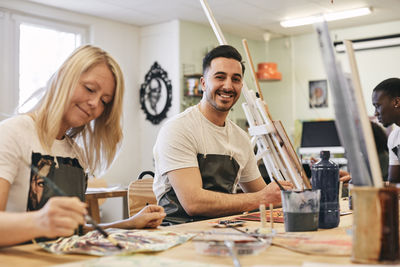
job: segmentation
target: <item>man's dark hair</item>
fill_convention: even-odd
[[[228,58],[237,60],[241,65],[242,69],[242,74],[244,74],[245,68],[244,64],[242,61],[242,57],[238,51],[233,47],[229,45],[221,45],[216,47],[206,54],[206,55],[203,60],[203,75],[210,66],[212,60],[219,57]]]
[[[391,78],[387,79],[378,84],[373,90],[373,92],[383,91],[385,94],[393,98],[396,97],[400,97],[400,79],[398,78]]]

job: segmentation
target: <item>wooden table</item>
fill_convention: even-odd
[[[85,195],[85,200],[88,206],[88,212],[91,217],[98,223],[100,223],[100,216],[98,200],[104,198],[124,197],[123,198],[123,217],[126,218],[128,217],[127,198],[127,189],[117,189],[119,190],[109,191],[103,191],[87,192]]]
[[[42,250],[36,245],[32,244],[0,249],[0,266],[47,266],[57,264],[68,263],[90,259],[94,259],[94,256],[76,255],[53,255]],[[262,265],[301,265],[305,262],[334,263],[341,264],[351,264],[350,256],[337,256],[307,255],[272,245],[267,249],[258,255],[247,255],[239,257],[242,266]],[[196,254],[194,242],[190,241],[181,245],[160,253],[148,254],[149,256],[156,255],[168,258],[178,259],[188,261],[194,261],[206,263],[223,264],[232,266],[232,260],[228,257],[219,257]],[[322,235],[346,235],[346,230],[352,227],[352,215],[341,216],[341,221],[339,227],[333,229],[325,230],[320,229],[315,232],[306,232],[309,234]],[[203,221],[167,227],[165,229],[176,231],[189,232],[208,230],[214,229],[209,221]],[[275,229],[279,232],[284,232],[284,225],[275,223]],[[248,222],[246,227],[259,227],[259,222]],[[215,219],[210,221],[217,221]]]

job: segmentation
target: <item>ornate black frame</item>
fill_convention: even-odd
[[[168,73],[164,70],[161,67],[156,61],[154,63],[149,71],[145,76],[145,82],[141,84],[140,93],[140,97],[141,109],[146,113],[146,119],[154,124],[158,124],[165,118],[167,112],[171,106],[172,98],[172,87],[171,82],[168,78]],[[151,114],[147,108],[146,103],[153,101],[152,106],[156,106],[159,100],[161,95],[164,88],[166,89],[166,93],[167,99],[164,107],[160,113],[158,113],[154,109],[156,115]],[[154,88],[150,88],[150,84],[153,79],[156,79],[157,83],[160,86],[156,89],[160,89],[160,92],[155,92],[155,96],[150,94],[154,92]],[[149,88],[153,91],[145,90]],[[161,81],[164,85],[162,87]]]

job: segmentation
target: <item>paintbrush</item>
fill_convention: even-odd
[[[270,223],[271,233],[273,230],[273,222],[274,224],[273,217],[273,204],[271,203],[269,204],[270,216]]]
[[[262,229],[266,228],[266,215],[265,206],[264,204],[260,204],[259,211],[260,209],[260,215],[261,227]]]
[[[262,237],[261,239],[257,234],[252,234],[242,230],[236,227],[230,226],[228,226],[228,227],[233,229],[247,236],[257,239],[257,241],[263,241]]]
[[[118,248],[123,250],[123,246],[122,246],[113,238],[100,226],[96,223],[90,215],[86,214],[84,217],[87,223],[92,224],[93,228],[99,232],[108,240]],[[62,196],[67,196],[67,194],[62,191],[53,181],[46,176],[44,176],[39,173],[39,169],[35,166],[34,165],[30,165],[30,167],[34,173],[44,180],[55,192],[57,195]]]
[[[275,182],[275,184],[276,182],[279,187],[281,191],[286,191],[286,189],[284,189],[284,188],[278,181],[272,173],[271,172],[272,176],[272,177]]]

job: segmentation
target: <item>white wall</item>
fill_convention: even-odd
[[[139,94],[140,84],[144,82],[145,76],[155,61],[168,73],[168,77],[171,81],[172,87],[172,105],[167,113],[167,118],[179,113],[180,100],[179,51],[179,21],[173,21],[169,22],[140,28],[140,44],[139,53],[140,57],[139,74],[139,80],[136,86],[137,90],[135,98],[129,100],[139,105]],[[138,165],[142,168],[131,178],[136,178],[140,171],[149,170],[154,170],[153,156],[152,151],[159,130],[162,125],[168,119],[165,119],[157,125],[153,125],[148,119],[147,121],[143,111],[139,109],[139,120],[135,121],[140,138],[139,142],[140,146],[140,150],[132,150],[131,153],[136,153],[139,157]]]
[[[316,34],[309,34],[292,37],[293,52],[293,75],[294,73],[293,87],[294,99],[293,104],[295,112],[294,119],[300,119],[305,120],[323,118],[333,118],[334,114],[331,95],[332,93],[329,87],[329,104],[328,108],[313,109],[308,108],[308,80],[327,79],[319,49]],[[373,109],[370,98],[373,89],[381,80],[391,77],[400,77],[400,70],[398,66],[398,58],[400,58],[400,47],[387,48],[361,51],[356,51],[356,58],[363,90],[365,102],[368,111],[368,115],[373,115]],[[383,35],[398,33],[400,26],[400,21],[397,21],[367,26],[350,28],[331,31],[332,40],[354,39],[372,37]],[[345,71],[349,71],[348,59],[346,54],[336,54]],[[277,40],[273,42],[278,42],[281,40]],[[280,112],[283,112],[282,107]]]
[[[374,111],[371,102],[371,96],[373,88],[378,84],[385,79],[393,77],[400,77],[400,69],[398,64],[400,57],[400,47],[393,47],[389,48],[383,48],[371,50],[359,51],[355,52],[358,67],[366,105],[368,113],[368,115],[372,116]],[[390,22],[367,26],[332,31],[332,36],[337,38],[338,40],[364,38],[395,34],[399,34],[400,25],[400,21],[393,21],[395,22]],[[348,60],[346,54],[339,54],[338,58],[341,62],[343,67],[346,72],[350,71]]]
[[[294,118],[303,120],[327,118],[333,118],[333,114],[331,92],[330,88],[328,88],[328,108],[309,109],[308,95],[309,93],[308,82],[311,80],[321,80],[326,79],[326,75],[321,56],[320,55],[318,43],[316,34],[311,34],[309,35],[305,35],[294,37],[292,38],[293,52],[293,92],[295,97],[294,108],[296,114]]]
[[[282,38],[277,40],[271,41],[267,44],[265,44],[267,54],[264,61],[277,63],[277,69],[282,75],[282,81],[262,81],[260,84],[264,98],[264,100],[268,105],[271,116],[274,120],[280,120],[289,134],[293,132],[293,122],[295,115],[295,111],[293,103],[298,99],[294,98],[293,79],[293,47],[290,38]]]

